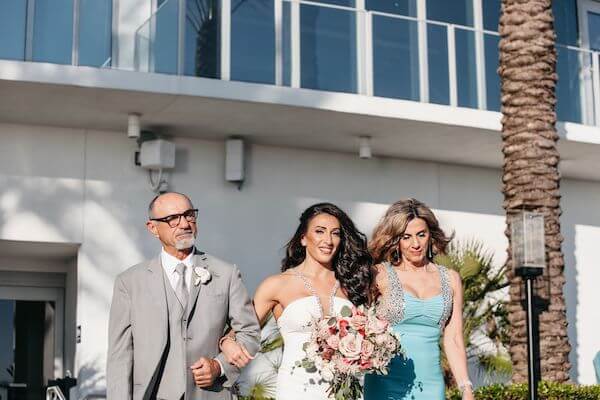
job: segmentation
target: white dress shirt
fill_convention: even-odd
[[[176,287],[179,279],[179,275],[176,271],[176,266],[180,263],[186,264],[185,277],[184,275],[187,290],[190,291],[191,287],[193,263],[193,257],[195,253],[195,248],[193,248],[191,253],[185,258],[181,260],[167,253],[163,248],[160,255],[162,267],[163,267],[170,284],[174,291],[176,291]],[[214,359],[219,364],[221,372],[220,376],[223,376],[224,372],[223,366],[218,359]]]
[[[186,287],[189,293],[191,286],[192,276],[194,249],[192,251],[185,259],[181,260],[167,253],[163,248],[161,252],[161,262],[173,290],[175,290],[179,279],[179,275],[176,271],[176,266],[180,263],[186,264],[185,275],[185,279]]]

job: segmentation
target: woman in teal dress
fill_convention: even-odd
[[[463,337],[462,304],[463,296],[460,276],[454,271],[432,263],[434,254],[443,253],[450,240],[441,229],[433,212],[424,204],[414,199],[400,200],[392,205],[374,230],[373,237],[369,247],[375,261],[375,288],[380,298],[380,311],[390,322],[394,331],[399,334],[403,353],[390,362],[388,375],[369,375],[365,377],[364,400],[445,400],[445,390],[440,358],[439,338],[443,335],[442,343],[452,372],[465,400],[473,400],[472,385],[468,378],[466,355]]]

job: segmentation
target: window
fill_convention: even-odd
[[[26,26],[27,4],[24,0],[3,0],[0,4],[0,58],[4,59],[21,60],[25,60]]]
[[[0,5],[0,59],[7,59],[67,64],[76,63],[80,65],[96,66],[109,65],[111,53],[113,0],[1,0]],[[78,27],[77,37],[78,47],[74,50],[74,29]],[[73,58],[74,53],[78,58]]]
[[[35,0],[33,24],[33,50],[32,61],[47,62],[61,64],[72,64],[73,16],[73,0]]]
[[[81,65],[98,67],[111,64],[112,16],[112,0],[79,0],[79,29],[78,64]]]

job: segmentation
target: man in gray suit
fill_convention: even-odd
[[[110,313],[107,370],[107,400],[114,400],[181,400],[185,399],[226,400],[233,398],[229,389],[239,376],[239,370],[227,362],[217,346],[227,326],[236,331],[236,337],[252,354],[259,350],[260,328],[253,308],[237,267],[195,249],[194,244],[197,231],[197,212],[187,195],[170,192],[158,196],[150,202],[147,229],[162,243],[162,251],[159,257],[131,267],[116,278]]]

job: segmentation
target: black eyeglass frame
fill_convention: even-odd
[[[181,213],[168,215],[164,217],[158,218],[150,218],[151,221],[163,222],[168,224],[172,228],[177,227],[181,222],[181,217],[185,217],[186,221],[189,223],[195,223],[197,219],[198,209],[189,209]],[[193,213],[189,215],[185,215],[191,212]],[[174,225],[172,221],[177,221]],[[191,216],[191,220],[189,219]]]

